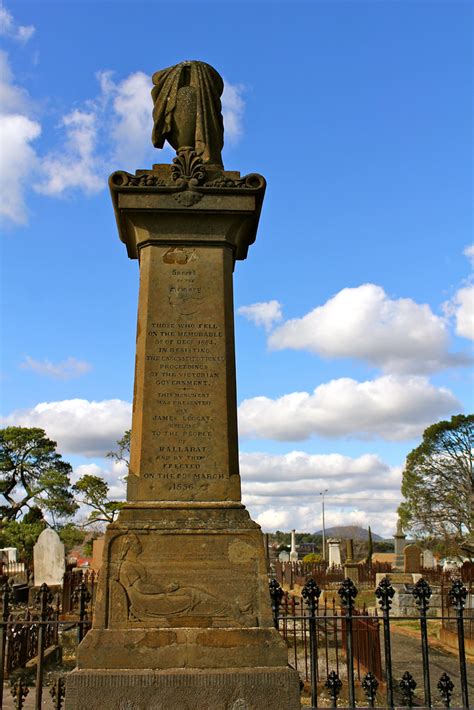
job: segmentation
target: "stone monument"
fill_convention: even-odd
[[[421,566],[422,548],[415,544],[411,544],[404,547],[404,573],[413,573],[417,574],[421,573]]]
[[[33,548],[34,582],[34,586],[38,587],[45,583],[49,586],[59,586],[63,584],[63,579],[65,571],[65,550],[64,545],[61,541],[58,534],[52,528],[46,528],[39,536]]]
[[[336,567],[340,567],[342,563],[341,560],[341,551],[340,547],[341,541],[338,539],[332,538],[327,541],[329,553],[328,568]]]
[[[220,98],[223,82],[212,66],[199,62],[185,62],[153,75],[154,126],[153,143],[160,148],[166,138],[178,152],[171,165],[156,165],[133,175],[120,171],[113,174],[109,182],[120,237],[130,258],[139,260],[140,279],[130,468],[126,503],[115,522],[107,527],[93,626],[78,649],[77,668],[67,678],[66,709],[127,707],[136,710],[230,710],[234,708],[289,710],[300,708],[298,674],[287,666],[287,649],[273,625],[262,533],[241,502],[237,438],[232,275],[236,260],[245,260],[249,246],[254,242],[265,189],[265,178],[253,174],[245,177],[222,168],[223,129]]]
[[[296,548],[296,531],[293,529],[291,532],[291,542],[290,557],[290,561],[293,562],[297,562],[298,560],[298,554]]]
[[[398,571],[404,571],[404,549],[406,545],[406,536],[403,531],[402,524],[400,518],[398,518],[396,532],[394,536],[394,548],[395,558],[393,568]]]

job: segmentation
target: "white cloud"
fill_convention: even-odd
[[[96,155],[95,151],[97,140],[97,116],[92,112],[87,112],[76,109],[62,118],[61,124],[66,134],[65,140],[60,150],[48,154],[42,159],[41,168],[42,176],[36,186],[37,191],[49,195],[59,195],[72,188],[79,188],[88,193],[93,193],[101,190],[104,186],[104,180],[101,175],[101,161]]]
[[[474,266],[474,244],[472,244],[468,246],[463,250],[463,253],[470,261],[473,266]]]
[[[0,35],[9,37],[22,43],[26,43],[33,35],[35,31],[35,27],[31,25],[26,26],[18,25],[15,21],[12,15],[4,5],[0,2]]]
[[[85,102],[82,108],[75,109],[62,117],[59,127],[62,135],[56,148],[44,157],[41,164],[42,175],[35,186],[38,192],[52,196],[60,196],[75,188],[89,194],[98,192],[106,187],[108,174],[116,169],[136,170],[148,156],[152,160],[153,148],[151,143],[152,115],[152,102],[150,96],[150,79],[142,72],[135,72],[120,82],[114,81],[112,72],[104,71],[97,74],[100,90],[97,98]]]
[[[224,81],[224,90],[222,96],[222,110],[224,123],[225,137],[233,141],[237,141],[240,137],[242,133],[242,122],[245,105],[243,94],[245,89],[242,84],[232,84],[228,81]]]
[[[126,466],[121,462],[114,462],[105,468],[94,463],[80,465],[75,467],[71,479],[74,484],[83,476],[86,475],[98,476],[104,479],[109,486],[109,497],[113,500],[124,500],[126,496],[126,487],[125,478],[128,472]]]
[[[13,75],[5,52],[0,51],[0,191],[2,195],[0,202],[0,215],[2,219],[19,225],[27,223],[27,211],[25,201],[25,189],[28,182],[32,177],[37,166],[37,155],[31,144],[41,134],[41,125],[28,116],[31,110],[31,102],[27,93],[14,83]]]
[[[287,530],[294,528],[300,531],[314,532],[321,529],[321,492],[328,488],[325,498],[326,508],[326,525],[359,525],[366,528],[370,525],[378,533],[389,535],[393,533],[396,522],[396,510],[400,501],[401,468],[391,467],[374,454],[366,454],[357,458],[352,458],[337,454],[315,455],[300,451],[293,451],[282,455],[263,453],[242,453],[240,459],[243,499],[251,514],[266,531],[280,529]]]
[[[2,419],[2,426],[14,426],[37,427],[44,429],[49,437],[58,443],[58,447],[62,454],[81,454],[88,457],[103,456],[110,450],[114,449],[117,441],[131,425],[131,404],[120,400],[87,401],[81,398],[61,401],[40,403],[31,409],[17,410]]]
[[[344,357],[360,359],[391,373],[421,374],[435,371],[451,365],[467,364],[469,358],[461,354],[449,354],[448,349],[448,332],[444,320],[433,313],[427,304],[421,305],[408,298],[391,300],[381,287],[370,283],[354,288],[344,288],[323,305],[316,308],[301,318],[292,319],[275,329],[269,337],[269,346],[275,349],[305,349],[328,358]]]
[[[90,371],[92,367],[90,363],[78,360],[72,356],[61,362],[53,363],[48,360],[38,361],[26,355],[24,362],[19,366],[23,369],[31,370],[39,374],[48,376],[62,380],[69,380],[80,376]]]
[[[255,303],[248,306],[242,306],[238,308],[237,312],[245,317],[249,320],[254,322],[258,326],[262,325],[268,332],[274,324],[282,319],[282,315],[281,304],[276,300],[270,300],[272,301]]]
[[[474,340],[474,285],[469,285],[458,290],[455,295],[452,301],[452,308],[456,321],[456,333],[462,337]]]
[[[462,410],[462,405],[448,389],[435,387],[425,377],[388,375],[370,381],[358,382],[349,378],[336,379],[317,387],[313,393],[297,392],[287,394],[275,400],[261,396],[243,401],[239,408],[239,433],[245,437],[274,439],[282,441],[294,441],[306,439],[313,435],[328,437],[355,437],[365,439],[380,437],[387,440],[405,440],[419,436],[427,425],[439,418]]]

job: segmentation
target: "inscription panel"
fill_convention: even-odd
[[[236,439],[235,392],[229,385],[230,378],[235,378],[234,369],[232,302],[226,301],[226,279],[231,279],[232,266],[225,250],[209,248],[152,247],[145,250],[141,260],[141,283],[137,351],[136,383],[134,409],[134,430],[132,442],[132,472],[140,477],[141,499],[170,500],[191,500],[236,499],[229,487],[229,476],[238,473],[236,457],[231,454],[236,447],[229,446],[230,437]]]

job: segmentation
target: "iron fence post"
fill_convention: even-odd
[[[361,684],[363,689],[365,693],[370,707],[375,707],[375,703],[377,690],[379,684],[374,674],[369,671],[363,679]]]
[[[38,645],[37,654],[36,690],[35,699],[35,710],[41,710],[42,702],[43,670],[44,649],[45,641],[45,627],[50,609],[50,605],[53,599],[53,597],[47,585],[43,582],[35,598],[35,602],[39,605]]]
[[[317,641],[316,618],[321,590],[314,580],[310,579],[303,588],[301,594],[307,605],[309,612],[310,649],[310,666],[311,688],[311,703],[313,708],[317,708],[317,691],[318,669],[317,662],[318,658],[317,651]]]
[[[384,577],[381,581],[376,589],[375,593],[383,614],[384,642],[387,690],[387,706],[392,710],[394,706],[393,695],[392,658],[391,657],[390,622],[389,614],[392,603],[392,599],[395,592],[388,577]]]
[[[454,688],[454,685],[447,673],[443,673],[438,682],[437,687],[439,691],[444,704],[444,707],[450,709],[450,701],[452,696],[452,692]]]
[[[271,605],[274,623],[276,629],[279,630],[279,611],[284,592],[280,585],[276,579],[272,579],[269,583],[269,588],[271,601]]]
[[[61,710],[65,696],[65,683],[64,678],[58,677],[55,683],[50,690],[50,694],[53,700],[53,704],[54,710]]]
[[[3,707],[3,689],[4,679],[5,657],[7,630],[7,626],[10,610],[10,603],[12,596],[12,589],[7,581],[2,588],[2,615],[0,625],[0,708]]]
[[[353,644],[353,624],[352,626],[353,617],[354,601],[358,592],[353,582],[350,578],[346,578],[342,583],[338,591],[341,601],[345,611],[346,635],[346,651],[347,655],[346,660],[347,664],[348,688],[349,706],[355,707],[354,663]]]
[[[417,684],[412,675],[407,671],[403,675],[399,683],[400,688],[403,696],[408,708],[412,708],[413,706],[414,692],[416,688]]]
[[[79,644],[83,639],[85,634],[84,631],[85,620],[87,615],[87,606],[92,598],[85,582],[82,581],[75,589],[72,596],[73,602],[79,604],[79,619],[77,639]]]
[[[15,683],[11,685],[11,694],[14,700],[15,710],[22,710],[25,699],[29,692],[28,688],[23,682],[21,676]]]
[[[424,689],[424,702],[427,707],[431,707],[430,671],[429,666],[429,651],[427,627],[427,612],[429,608],[429,602],[432,592],[427,582],[422,577],[416,584],[413,590],[413,595],[419,609],[421,634],[422,654]]]
[[[455,580],[448,594],[451,601],[455,609],[457,622],[458,642],[461,686],[462,701],[464,710],[468,710],[469,706],[468,695],[467,674],[465,648],[463,612],[467,596],[467,590],[464,586],[461,580]]]
[[[338,697],[342,687],[342,682],[338,675],[335,671],[331,671],[328,675],[325,685],[329,692],[331,698],[332,704],[332,708],[337,708],[337,703]]]

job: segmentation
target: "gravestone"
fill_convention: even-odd
[[[279,562],[284,563],[286,563],[290,561],[290,554],[286,551],[284,550],[279,553],[278,558]]]
[[[422,548],[415,544],[409,544],[404,549],[404,573],[414,573],[416,574],[421,572],[421,564]]]
[[[66,708],[77,710],[118,706],[125,699],[135,710],[201,708],[228,710],[234,706],[256,710],[271,705],[276,710],[299,709],[299,674],[287,666],[287,648],[273,625],[262,533],[241,502],[237,433],[232,274],[237,261],[246,259],[249,246],[254,242],[265,189],[265,179],[258,175],[241,176],[236,171],[224,171],[220,154],[223,136],[220,96],[224,84],[215,70],[202,62],[186,62],[154,74],[154,145],[161,147],[165,138],[178,150],[172,164],[157,165],[132,175],[119,170],[109,180],[119,234],[130,258],[139,260],[140,279],[130,466],[126,502],[116,521],[107,527],[92,629],[78,647],[77,668],[67,678]]]
[[[341,559],[340,540],[336,539],[328,539],[328,547],[329,551],[328,558],[328,564],[329,568],[334,567],[341,567]]]
[[[436,560],[431,550],[423,550],[422,555],[422,564],[423,568],[428,569],[435,569],[437,565]]]
[[[65,552],[64,545],[61,541],[58,534],[52,528],[47,528],[41,532],[33,549],[34,581],[34,586],[39,587],[44,583],[50,586],[58,586],[62,585],[65,571]]]

